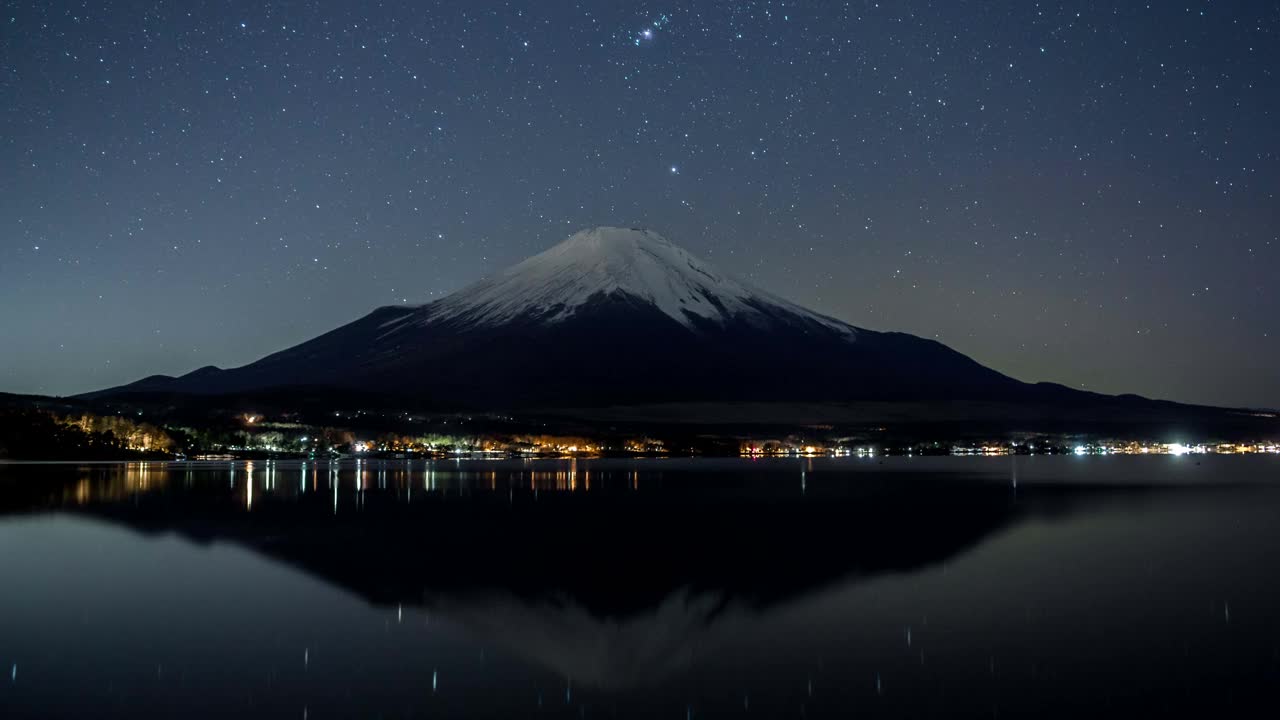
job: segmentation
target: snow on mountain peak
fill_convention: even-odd
[[[723,274],[651,230],[597,227],[575,233],[560,244],[422,308],[426,321],[453,320],[482,324],[498,324],[522,317],[534,317],[543,322],[553,322],[567,317],[594,298],[623,294],[650,304],[683,325],[693,328],[698,319],[722,324],[732,318],[781,314],[800,317],[851,335],[855,332],[847,324],[822,316]]]

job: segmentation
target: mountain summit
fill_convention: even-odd
[[[603,298],[623,297],[652,306],[678,323],[694,330],[701,323],[725,324],[738,321],[761,321],[771,316],[791,315],[852,336],[851,326],[817,314],[726,275],[650,230],[599,227],[578,232],[559,244],[496,275],[422,308],[415,318],[423,322],[458,321],[475,324],[498,325],[524,319],[547,323],[565,320],[584,307]]]
[[[648,230],[599,227],[575,233],[565,241],[506,270],[426,305],[385,307],[318,337],[236,369],[204,368],[179,378],[156,376],[94,395],[132,393],[227,394],[273,392],[304,386],[402,397],[444,408],[557,407],[681,401],[932,401],[977,400],[1021,401],[1085,395],[1056,386],[1027,385],[985,367],[939,343],[906,334],[865,330],[807,309],[725,274]]]

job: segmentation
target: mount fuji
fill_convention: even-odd
[[[648,230],[601,227],[580,231],[561,243],[506,270],[424,306],[387,306],[311,340],[235,369],[203,368],[179,377],[155,376],[90,395],[96,397],[141,393],[224,395],[308,387],[372,393],[452,408],[507,408],[596,406],[667,402],[782,401],[1051,401],[1098,396],[1048,384],[1027,384],[1000,374],[939,343],[904,333],[869,331],[807,309],[722,272]]]

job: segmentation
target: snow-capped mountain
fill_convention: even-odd
[[[599,405],[692,400],[1015,400],[1044,393],[1044,388],[1014,381],[936,342],[905,334],[869,331],[814,312],[723,273],[656,234],[645,230],[603,227],[580,231],[549,250],[434,302],[415,307],[383,307],[334,331],[237,369],[204,368],[178,378],[158,376],[104,392],[242,393],[301,386],[328,387],[406,397],[443,406],[506,407]]]
[[[649,230],[600,227],[577,232],[565,241],[502,272],[429,305],[401,324],[407,326],[454,321],[480,326],[495,326],[522,320],[549,323],[564,321],[591,303],[610,296],[624,296],[652,306],[676,322],[693,330],[702,322],[722,325],[733,322],[767,323],[770,318],[789,317],[825,327],[851,337],[856,333],[851,326],[808,310],[724,274]]]

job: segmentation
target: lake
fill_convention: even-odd
[[[481,460],[0,465],[0,717],[605,717],[1280,716],[1280,457],[1034,456],[989,458]]]

